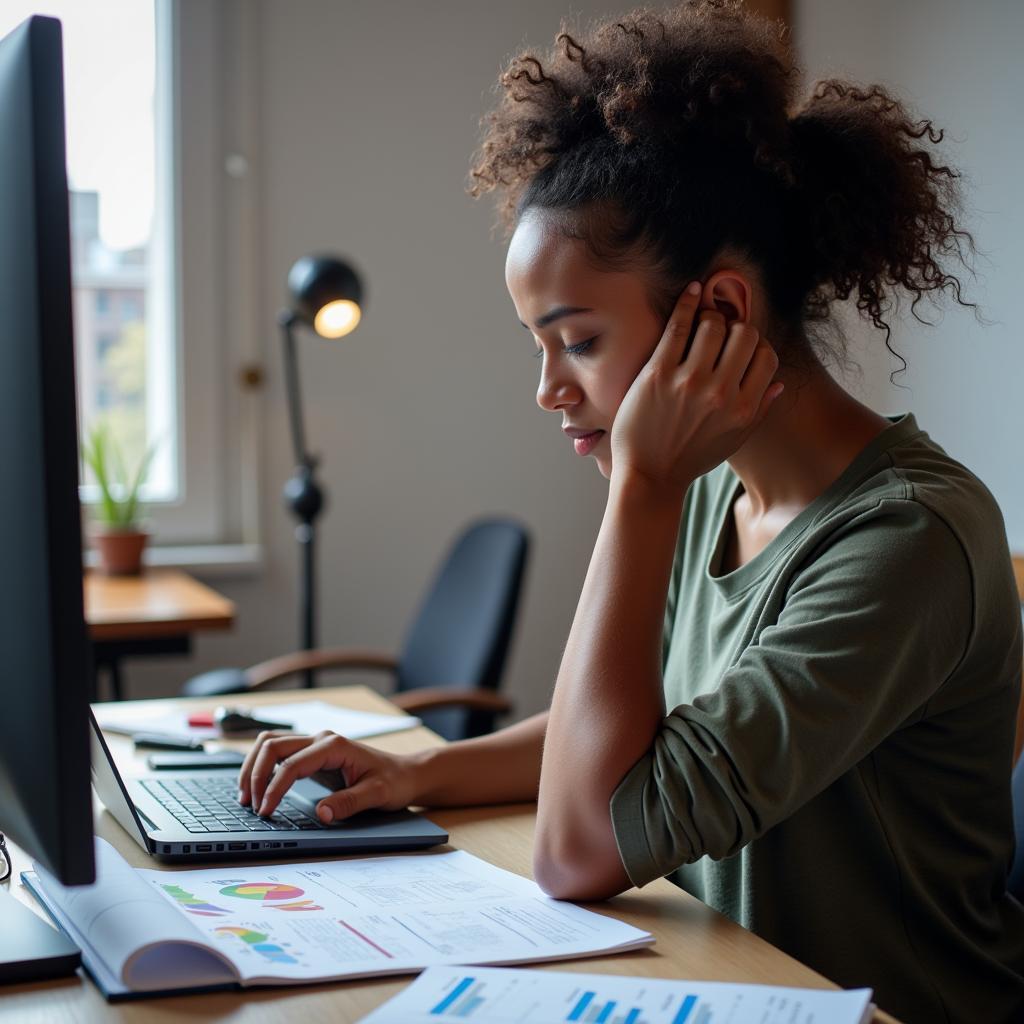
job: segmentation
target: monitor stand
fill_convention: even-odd
[[[7,984],[55,978],[73,974],[81,962],[79,949],[62,933],[51,927],[9,893],[0,888],[0,984]]]

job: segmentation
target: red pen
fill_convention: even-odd
[[[211,728],[215,725],[213,712],[207,711],[202,711],[189,714],[187,720],[189,726]]]

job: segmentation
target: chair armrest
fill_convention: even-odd
[[[508,700],[494,691],[482,689],[458,690],[440,687],[425,687],[388,695],[387,699],[403,710],[410,714],[447,707],[463,707],[471,710],[490,711],[498,714],[510,712],[514,707]]]
[[[389,653],[358,648],[335,648],[297,652],[264,661],[247,669],[245,675],[249,689],[256,689],[284,677],[311,669],[368,669],[386,671],[393,673],[397,670],[397,659]]]

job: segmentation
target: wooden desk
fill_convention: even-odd
[[[235,613],[234,603],[180,570],[150,569],[136,577],[111,577],[95,571],[86,571],[84,578],[85,615],[93,645],[96,669],[106,668],[109,674],[113,699],[123,697],[120,662],[123,657],[190,653],[193,632],[208,630],[225,630],[233,625]]]
[[[592,910],[614,916],[656,935],[656,946],[640,951],[539,965],[538,969],[780,984],[818,988],[835,988],[826,979],[717,913],[662,878],[641,890],[632,890],[604,903],[588,904]],[[411,978],[365,979],[322,985],[175,997],[108,1005],[89,980],[83,977],[70,980],[0,988],[0,1024],[31,1021],[124,1022],[168,1022],[189,1016],[208,1021],[229,1019],[246,1024],[299,1021],[345,1024],[356,1020],[398,992]],[[535,804],[504,806],[430,811],[429,816],[449,832],[451,845],[530,878]],[[96,809],[96,832],[112,843],[133,866],[159,868],[106,812]],[[366,687],[316,689],[314,697],[350,707],[387,713],[397,709]],[[424,727],[369,740],[380,749],[401,752],[441,745],[445,742]],[[143,774],[144,762],[124,736],[106,736],[120,769],[126,774]],[[215,700],[146,701],[157,712],[172,706],[213,707]],[[282,700],[281,692],[231,698],[239,703],[258,705]],[[29,865],[27,857],[14,847],[14,881]],[[29,893],[16,880],[11,892],[40,913]],[[890,1016],[880,1012],[875,1019],[878,1024],[896,1024]]]

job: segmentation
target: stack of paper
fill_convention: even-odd
[[[349,739],[357,739],[409,729],[421,723],[419,718],[406,715],[381,714],[341,708],[322,701],[264,704],[251,708],[252,714],[264,719],[289,725],[296,734],[314,734],[323,730],[330,730]],[[189,726],[185,710],[163,710],[145,707],[148,702],[134,702],[128,706],[102,703],[93,705],[93,713],[101,729],[117,732],[138,732],[161,733],[205,739],[219,738],[221,734],[217,728]],[[229,695],[224,702],[231,703]]]

